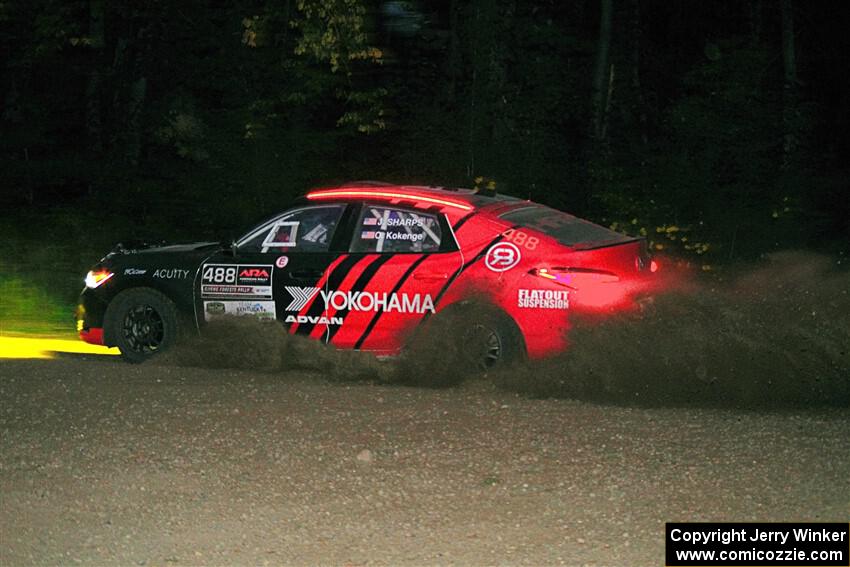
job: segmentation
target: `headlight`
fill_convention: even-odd
[[[86,287],[93,289],[98,287],[110,279],[114,274],[107,270],[101,270],[97,271],[89,271],[86,276],[85,283]]]

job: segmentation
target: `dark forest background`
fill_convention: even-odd
[[[497,190],[547,203],[623,231],[645,234],[657,252],[674,254],[707,269],[781,248],[810,247],[845,255],[850,241],[850,77],[850,18],[842,3],[789,0],[437,0],[403,1],[351,0],[210,1],[0,0],[0,185],[0,275],[6,315],[22,307],[9,298],[27,294],[32,305],[56,305],[57,314],[72,300],[81,274],[115,242],[129,237],[165,239],[229,239],[312,186],[359,179],[458,186],[495,185]]]

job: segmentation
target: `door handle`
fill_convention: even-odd
[[[299,270],[291,271],[290,274],[291,277],[298,279],[320,278],[323,274],[323,270],[312,270],[307,269],[303,270]]]
[[[446,273],[422,272],[418,272],[413,274],[413,278],[416,280],[430,281],[434,281],[447,280],[449,275]]]

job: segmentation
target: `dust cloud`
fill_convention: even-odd
[[[172,350],[152,360],[148,364],[211,368],[236,369],[269,373],[292,371],[306,371],[318,373],[329,381],[385,381],[393,369],[368,353],[338,350],[306,337],[288,334],[286,329],[281,325],[261,321],[252,317],[235,317],[222,317],[207,324],[202,335],[188,337],[179,342]]]
[[[850,273],[829,258],[800,252],[785,252],[769,256],[759,265],[730,269],[727,276],[695,281],[679,281],[670,292],[657,295],[650,310],[599,319],[578,319],[570,333],[571,348],[558,358],[501,372],[495,378],[501,387],[535,396],[570,398],[649,406],[682,405],[763,408],[819,405],[850,406]]]
[[[470,379],[487,379],[503,389],[535,397],[553,397],[642,406],[697,406],[761,408],[850,405],[850,272],[831,258],[800,252],[785,252],[769,256],[757,265],[725,269],[722,276],[695,279],[668,272],[665,293],[656,295],[649,309],[638,312],[590,317],[574,317],[569,349],[564,354],[544,361],[522,363],[484,373],[464,356],[461,327],[476,315],[466,310],[461,317],[434,317],[417,332],[404,354],[393,361],[379,361],[369,354],[335,350],[316,341],[287,334],[283,326],[259,322],[251,318],[231,318],[209,324],[202,337],[186,340],[153,364],[247,369],[268,372],[310,370],[331,381],[360,381],[430,387],[449,387]]]

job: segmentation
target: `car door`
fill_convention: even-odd
[[[330,322],[327,341],[339,348],[354,348],[392,354],[399,350],[419,324],[434,312],[439,296],[448,285],[451,277],[462,266],[462,259],[444,214],[434,210],[383,204],[364,203],[357,212],[352,214],[353,230],[347,258],[350,268],[344,277],[330,283],[326,293],[327,316]]]
[[[252,230],[239,240],[233,250],[223,250],[207,259],[201,267],[196,284],[199,319],[208,321],[222,315],[253,315],[260,318],[280,321],[293,333],[322,337],[326,326],[325,309],[320,293],[327,285],[327,276],[343,258],[340,249],[347,245],[349,238],[344,229],[347,204],[326,204],[317,206],[302,206],[290,210]]]

